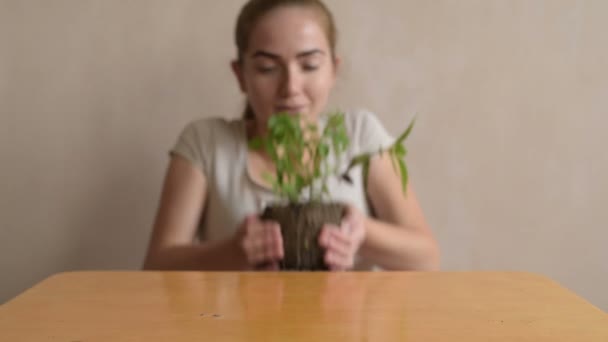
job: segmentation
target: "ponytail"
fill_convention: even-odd
[[[245,109],[243,113],[243,119],[247,120],[251,120],[255,119],[255,115],[253,110],[250,104],[247,102]]]

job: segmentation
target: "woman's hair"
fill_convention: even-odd
[[[238,17],[235,34],[235,40],[237,48],[238,58],[238,62],[242,64],[244,55],[248,48],[249,39],[252,32],[259,19],[271,11],[280,7],[291,6],[298,6],[313,9],[317,11],[330,46],[332,58],[335,58],[335,51],[337,39],[337,32],[332,13],[324,3],[320,0],[249,0],[242,9]],[[243,115],[244,119],[254,119],[254,113],[248,102]]]

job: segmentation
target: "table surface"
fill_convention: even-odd
[[[0,307],[0,341],[51,341],[74,342],[111,341],[438,341],[593,341],[608,342],[608,315],[550,279],[535,274],[514,272],[374,272],[312,273],[264,272],[248,273],[226,272],[74,272],[54,275]]]

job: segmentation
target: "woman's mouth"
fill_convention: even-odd
[[[305,107],[306,106],[277,106],[275,109],[276,113],[286,113],[294,115],[297,114],[303,114]]]

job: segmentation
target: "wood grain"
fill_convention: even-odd
[[[417,273],[397,272],[343,273],[299,273],[277,272],[244,273],[164,272],[73,272],[52,276],[11,301],[0,307],[0,341],[241,341],[565,341],[608,341],[608,315],[551,280],[534,274],[510,272]]]

